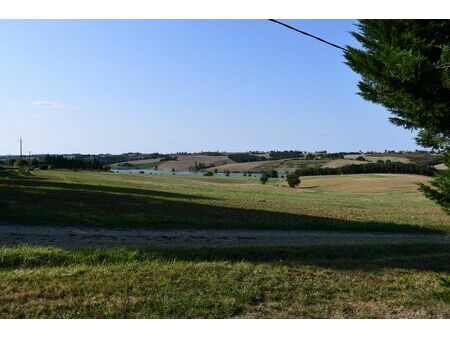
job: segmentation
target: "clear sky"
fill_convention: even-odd
[[[24,151],[35,153],[119,153],[132,151],[145,152],[281,150],[286,149],[344,151],[397,149],[416,149],[414,134],[387,122],[389,114],[384,108],[365,101],[356,94],[358,77],[344,63],[343,52],[265,20],[147,20],[143,21],[0,21],[0,154],[18,153],[18,137],[24,138]],[[356,45],[349,32],[354,28],[355,21],[337,20],[289,20],[288,23],[341,45]]]

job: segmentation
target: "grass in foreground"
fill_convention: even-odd
[[[192,177],[102,173],[98,172],[40,171],[28,176],[2,171],[0,177],[0,223],[130,227],[175,228],[267,229],[336,230],[376,231],[450,231],[450,217],[418,191],[416,182],[424,182],[429,179],[421,176],[384,174],[328,176],[304,178],[300,189],[291,189],[284,186],[284,180],[272,180],[263,187],[255,177]]]
[[[0,313],[2,318],[84,318],[343,318],[450,318],[450,245],[392,245],[388,246],[364,246],[289,248],[183,249],[122,249],[65,251],[60,249],[24,247],[0,249]]]

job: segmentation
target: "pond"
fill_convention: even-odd
[[[177,171],[173,172],[169,170],[142,169],[117,169],[115,170],[111,170],[111,172],[120,173],[148,174],[157,175],[184,175],[199,176],[203,176],[204,172],[200,171],[193,171],[185,170]],[[240,172],[230,172],[230,177],[242,177],[244,173]],[[224,172],[219,172],[214,174],[214,176],[226,176]],[[251,176],[253,177],[259,177],[262,175],[259,173],[252,173]],[[247,176],[250,176],[248,173]]]

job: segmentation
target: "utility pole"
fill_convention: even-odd
[[[31,151],[28,151],[29,157],[28,155],[28,159],[30,162],[31,164]]]
[[[23,141],[21,137],[20,138],[19,142],[20,144],[20,159],[22,162],[22,145]]]

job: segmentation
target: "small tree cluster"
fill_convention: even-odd
[[[294,188],[298,186],[301,182],[300,177],[300,175],[298,171],[294,171],[296,172],[292,172],[286,175],[286,180],[289,186],[289,187]]]
[[[260,178],[260,182],[263,184],[266,184],[269,178],[268,174],[267,173],[263,173]]]
[[[279,176],[277,170],[271,170],[270,173],[267,174],[272,178],[278,178]]]

